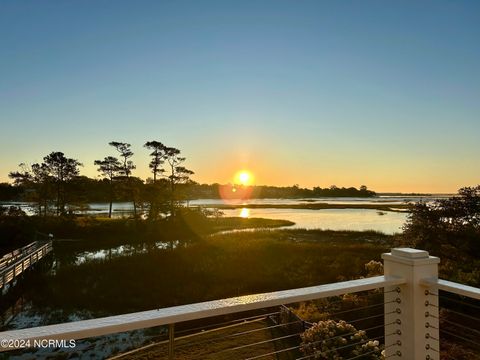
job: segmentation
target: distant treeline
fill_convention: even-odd
[[[133,152],[130,143],[114,141],[109,142],[113,153],[93,162],[102,179],[93,179],[80,175],[80,169],[83,165],[79,160],[67,157],[63,152],[54,151],[43,157],[43,161],[29,165],[21,163],[18,170],[9,172],[9,176],[13,181],[13,185],[6,183],[0,184],[0,201],[21,200],[35,203],[36,213],[43,216],[72,214],[72,206],[81,207],[93,202],[109,202],[109,217],[112,217],[112,204],[116,201],[128,201],[132,203],[134,219],[138,217],[137,207],[148,211],[148,218],[154,220],[164,215],[174,218],[178,209],[182,207],[185,201],[201,198],[227,198],[231,199],[264,198],[292,198],[334,196],[353,197],[368,197],[376,194],[363,185],[359,188],[339,188],[335,186],[324,189],[317,187],[310,189],[301,188],[297,185],[289,187],[223,185],[216,184],[202,185],[191,179],[194,172],[184,166],[186,158],[181,155],[181,150],[174,147],[166,146],[161,141],[151,140],[142,145],[149,151],[150,162],[148,166],[152,176],[145,181],[135,176],[133,172],[137,167],[132,160]]]
[[[354,187],[349,188],[332,186],[328,188],[315,187],[310,189],[300,187],[296,185],[287,187],[267,186],[251,186],[211,184],[202,184],[191,182],[187,184],[179,184],[179,190],[184,200],[202,199],[242,199],[255,198],[259,199],[270,198],[306,198],[329,197],[371,197],[376,195],[375,191],[368,190],[366,186],[362,186],[358,189]],[[110,182],[106,179],[94,179],[84,176],[78,176],[68,181],[67,185],[69,194],[68,201],[72,203],[109,202],[111,194]],[[23,185],[14,185],[7,183],[0,183],[0,201],[28,201],[32,198],[32,194],[35,190]],[[132,182],[136,188],[139,201],[146,200],[151,189],[150,185],[138,178],[132,177]],[[113,192],[113,201],[129,201],[129,195],[120,184]],[[165,182],[164,187],[168,186],[165,179],[160,179],[159,183]]]
[[[242,199],[255,198],[259,199],[266,198],[306,198],[329,197],[371,197],[376,195],[375,191],[368,190],[366,186],[362,185],[359,189],[352,187],[347,188],[343,187],[340,188],[334,185],[328,188],[315,187],[311,189],[307,188],[302,188],[297,185],[287,187],[267,186],[240,186],[229,184],[226,185],[214,184],[209,185],[205,184],[194,184],[191,189],[193,198],[213,198]]]

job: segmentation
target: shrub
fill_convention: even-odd
[[[384,268],[382,263],[378,261],[372,260],[371,261],[366,264],[365,263],[366,276],[369,277],[377,276],[385,274],[384,273]]]
[[[480,256],[480,185],[475,187],[466,187],[459,190],[458,195],[450,198],[436,200],[430,203],[421,202],[411,205],[410,212],[404,228],[405,243],[427,250],[431,251],[443,257],[450,257],[453,255],[469,254],[477,257]]]
[[[338,360],[364,355],[363,359],[369,359],[373,360],[382,359],[381,351],[382,350],[378,341],[369,340],[364,330],[357,330],[354,326],[344,321],[325,320],[327,321],[320,321],[304,332],[301,336],[302,340],[301,347],[302,352],[306,355],[313,355],[313,359]]]

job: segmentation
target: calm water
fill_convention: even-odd
[[[341,230],[374,230],[390,234],[401,232],[401,228],[406,219],[407,213],[380,211],[369,209],[324,209],[320,210],[302,209],[278,209],[272,208],[250,209],[246,208],[222,210],[225,216],[234,216],[289,220],[295,223],[294,228]],[[295,199],[260,199],[242,200],[202,199],[189,201],[189,206],[206,206],[226,204],[231,205],[247,205],[251,204],[268,205],[290,205],[322,203],[348,205],[370,205],[374,204],[395,205],[421,201],[431,201],[443,196],[428,197],[381,196],[373,198],[317,198]],[[79,209],[75,212],[91,215],[104,216],[108,213],[109,203],[91,203],[83,209]],[[115,217],[130,216],[133,210],[130,202],[113,203],[113,213]],[[32,204],[23,202],[0,203],[0,205],[14,205],[19,206],[29,214],[33,214]]]
[[[74,264],[79,265],[88,261],[106,259],[113,257],[120,256],[126,256],[134,254],[146,253],[150,250],[148,248],[145,244],[140,248],[134,246],[126,245],[122,245],[108,249],[103,249],[95,251],[84,251],[75,253],[74,258],[75,256]],[[158,241],[153,245],[157,249],[167,249],[171,247],[176,248],[180,243],[177,239],[171,243]]]
[[[316,203],[348,205],[349,204],[362,205],[360,204],[369,205],[381,204],[384,205],[396,205],[421,201],[432,201],[436,199],[452,196],[447,194],[448,195],[422,196],[382,196],[366,198],[356,197],[332,197],[289,199],[250,199],[246,200],[238,199],[231,200],[215,199],[200,199],[189,201],[189,205],[196,206],[205,205],[203,206],[226,204],[230,205],[255,204],[266,205],[264,204],[281,205],[316,204]]]
[[[401,227],[405,222],[407,214],[403,213],[372,210],[370,209],[328,209],[320,210],[298,209],[276,209],[268,208],[256,209],[240,208],[242,209],[222,210],[226,216],[237,216],[249,218],[285,219],[296,223],[295,225],[288,228],[299,228],[333,230],[354,230],[358,231],[371,230],[379,231],[388,234],[392,234],[402,232]]]
[[[379,231],[388,234],[400,233],[409,213],[403,212],[380,211],[369,209],[328,209],[314,210],[310,209],[266,208],[250,209],[244,206],[243,208],[222,210],[225,216],[237,216],[249,218],[261,218],[290,220],[296,224],[289,228],[299,228],[333,230],[354,230],[358,231],[371,230]],[[330,197],[320,198],[290,199],[262,199],[240,200],[202,199],[190,201],[190,206],[204,206],[225,204],[238,206],[251,204],[268,205],[281,205],[316,204],[321,203],[343,205],[391,205],[394,210],[396,205],[402,205],[421,201],[430,202],[434,200],[451,196],[447,194],[432,196],[380,196],[372,198],[339,197],[335,198]]]
[[[244,208],[221,210],[228,217],[260,218],[289,220],[296,224],[290,228],[322,229],[335,230],[355,230],[359,231],[374,230],[389,234],[399,233],[407,217],[406,213],[380,211],[369,209],[324,209],[320,210],[304,209],[288,209],[264,208],[250,209]],[[344,197],[336,198],[275,199],[226,200],[218,199],[201,199],[189,201],[189,206],[233,205],[247,205],[251,204],[260,205],[292,205],[321,203],[347,205],[373,205],[377,204],[388,205],[399,205],[407,203],[422,201],[431,201],[438,197],[402,197],[387,196],[371,198],[348,198]],[[128,214],[131,209],[131,203],[116,203],[113,210],[119,215]],[[100,214],[108,213],[108,204],[91,204],[91,211]]]
[[[243,200],[239,199],[233,200],[211,199],[199,199],[188,201],[188,206],[199,206],[220,205],[224,204],[231,205],[247,205],[251,204],[266,205],[294,205],[322,203],[326,204],[353,205],[373,205],[377,204],[388,205],[396,205],[421,201],[430,201],[451,196],[452,195],[439,195],[422,197],[420,196],[380,196],[372,198],[337,197],[290,199],[255,199]],[[108,215],[109,203],[90,203],[81,208],[71,208],[77,213],[93,215]],[[117,202],[113,204],[113,213],[117,216],[127,216],[131,215],[133,208],[131,202]],[[27,202],[0,202],[0,206],[18,206],[30,215],[34,214],[35,209],[34,204]]]

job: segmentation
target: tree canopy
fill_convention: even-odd
[[[15,184],[30,187],[35,191],[35,195],[34,199],[38,201],[40,212],[43,203],[45,215],[48,207],[48,202],[55,193],[55,205],[57,214],[61,214],[65,213],[65,206],[68,200],[67,198],[68,192],[66,184],[79,175],[79,167],[83,165],[78,160],[71,158],[67,158],[63,152],[52,152],[44,157],[42,164],[34,163],[30,168],[24,164],[20,164],[21,171],[10,172],[9,177],[13,179]]]
[[[410,212],[404,227],[403,239],[404,245],[411,246],[427,250],[433,255],[441,257],[440,272],[443,278],[476,286],[480,284],[480,226],[480,185],[473,187],[464,187],[458,191],[458,195],[451,197],[430,202],[421,202],[411,205]]]
[[[439,249],[448,254],[452,248],[469,253],[473,252],[477,255],[480,255],[480,185],[473,187],[464,187],[458,191],[458,195],[444,199],[439,199],[432,202],[421,202],[414,204],[410,207],[411,211],[404,227],[404,236],[416,246],[429,250],[438,251]]]

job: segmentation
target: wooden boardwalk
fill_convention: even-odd
[[[9,283],[15,280],[17,277],[31,266],[47,255],[53,249],[52,245],[52,241],[34,241],[28,245],[7,254],[0,258],[0,289],[2,289]]]

